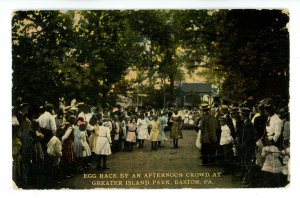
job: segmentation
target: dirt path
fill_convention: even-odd
[[[82,174],[78,174],[74,177],[70,179],[64,180],[55,188],[87,189],[98,188],[104,189],[113,188],[129,189],[130,188],[141,189],[145,188],[152,189],[158,189],[167,188],[171,189],[186,188],[238,188],[242,187],[238,179],[229,175],[220,175],[222,168],[217,166],[198,166],[202,162],[199,158],[199,150],[195,147],[196,133],[192,130],[183,130],[183,139],[179,140],[179,148],[174,150],[171,139],[162,143],[163,147],[155,151],[151,149],[151,143],[146,141],[143,149],[135,147],[133,152],[120,152],[112,154],[108,159],[108,166],[111,169],[97,171],[94,164]],[[170,134],[166,133],[167,137]]]

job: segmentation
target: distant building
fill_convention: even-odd
[[[193,104],[194,103],[199,99],[200,100],[198,101],[211,103],[212,97],[212,91],[213,93],[212,85],[208,83],[180,83],[182,84],[178,85],[178,92],[179,92],[178,96],[178,101],[180,101],[180,105],[183,106],[191,106],[196,104]],[[192,99],[191,97],[192,95]]]

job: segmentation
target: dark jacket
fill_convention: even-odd
[[[201,136],[201,143],[216,143],[217,141],[217,136],[216,132],[217,126],[217,122],[216,118],[208,113],[205,113],[201,118],[200,124]]]
[[[255,130],[254,126],[248,118],[243,124],[241,131],[240,148],[240,154],[244,155],[242,154],[248,155],[252,153],[255,153],[256,142],[255,139]]]

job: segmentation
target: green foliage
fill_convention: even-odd
[[[227,95],[233,99],[242,99],[252,95],[257,99],[282,94],[288,97],[289,71],[289,34],[286,27],[289,17],[280,10],[142,10],[138,11],[128,10],[93,10],[91,11],[20,11],[14,13],[12,21],[13,92],[13,104],[17,103],[18,97],[30,102],[39,104],[45,101],[56,103],[59,97],[63,97],[69,102],[73,97],[94,104],[109,104],[115,102],[111,99],[120,95],[126,95],[127,91],[137,90],[149,94],[149,103],[157,101],[158,107],[175,98],[174,82],[183,80],[183,67],[191,72],[200,67],[208,68],[200,74],[205,76],[208,81],[220,87],[223,95]],[[127,82],[124,77],[130,69],[135,69],[139,74],[134,82]],[[154,90],[155,85],[161,87],[160,91]],[[146,87],[142,82],[146,80],[150,83]]]
[[[288,15],[279,10],[220,10],[212,14],[212,21],[208,21],[206,28],[214,34],[205,34],[202,40],[206,40],[205,47],[207,52],[204,58],[207,56],[207,64],[203,66],[210,69],[204,73],[209,81],[217,85],[219,84],[223,95],[227,95],[233,99],[244,99],[250,96],[254,96],[257,99],[268,97],[272,97],[279,94],[285,97],[289,95],[288,89],[289,85],[289,34],[286,26],[288,22]],[[200,32],[196,34],[202,37]]]

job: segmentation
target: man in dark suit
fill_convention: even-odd
[[[255,162],[255,149],[256,145],[255,140],[256,135],[255,134],[255,130],[254,126],[251,122],[249,116],[251,112],[251,110],[250,109],[246,107],[242,107],[240,110],[240,115],[243,122],[242,129],[241,128],[240,146],[239,151],[240,155],[241,165],[243,169],[243,178],[242,183],[246,185],[251,185],[252,181],[252,169]]]
[[[200,106],[202,111],[203,111],[203,115],[201,118],[199,127],[201,131],[201,149],[202,165],[215,163],[216,157],[216,149],[218,141],[217,140],[216,127],[217,129],[217,122],[216,118],[212,115],[210,114],[208,104],[204,104]]]

